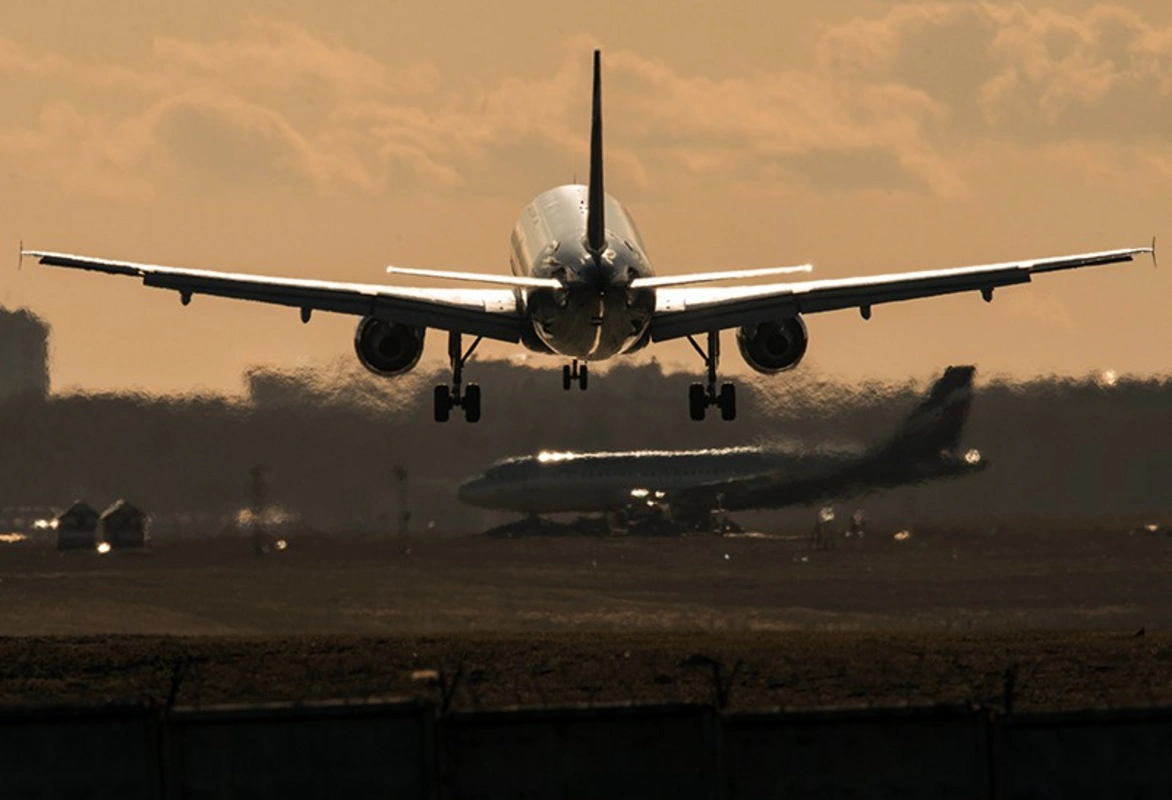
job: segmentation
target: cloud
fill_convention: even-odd
[[[1165,137],[1167,100],[1172,91],[1172,31],[1116,6],[1095,5],[1077,13],[1003,3],[931,0],[899,3],[880,14],[820,28],[808,63],[719,79],[685,72],[656,58],[617,49],[606,52],[607,158],[633,188],[662,192],[722,179],[736,185],[819,186],[838,191],[873,190],[965,197],[976,153],[994,144],[1030,148],[1046,159],[1098,142],[1109,164],[1152,164],[1152,145]],[[0,81],[27,85],[17,102],[32,113],[0,130],[0,154],[28,159],[73,191],[146,194],[162,180],[221,183],[226,190],[280,188],[296,183],[323,194],[518,190],[580,175],[586,167],[590,38],[570,37],[562,61],[540,77],[446,75],[431,62],[391,66],[334,38],[287,21],[252,17],[228,38],[212,42],[160,37],[154,43],[148,69],[78,63],[61,53],[30,53],[11,40],[0,39]],[[1093,177],[1102,167],[1078,161],[1069,166]]]
[[[1172,28],[1152,24],[1135,11],[1108,4],[1093,5],[1081,12],[1065,12],[1050,8],[1029,9],[1019,4],[936,2],[898,4],[881,17],[856,20],[827,31],[818,42],[818,61],[824,68],[870,83],[894,82],[923,92],[947,109],[953,136],[987,135],[1037,144],[1083,138],[1136,141],[1163,134],[1166,123],[1166,103],[1172,92]]]

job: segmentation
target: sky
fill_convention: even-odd
[[[0,254],[0,304],[30,307],[51,323],[54,391],[240,392],[242,371],[254,363],[324,369],[353,359],[354,318],[319,313],[305,326],[295,310],[199,296],[185,309],[176,295],[123,278],[17,264],[18,246],[208,269],[367,282],[386,280],[386,264],[507,273],[508,232],[532,195],[586,174],[591,50],[602,48],[608,189],[632,211],[658,274],[813,262],[819,278],[987,263],[1148,244],[1154,234],[1172,243],[1172,6],[1163,0],[1030,2],[946,0],[754,3],[666,2],[389,2],[385,0],[162,3],[124,0],[95,4],[45,0],[0,6]],[[848,380],[932,375],[950,363],[976,363],[983,375],[1167,374],[1172,267],[1156,269],[1148,262],[1040,276],[1032,285],[1003,289],[989,305],[976,294],[879,306],[868,323],[850,310],[811,316],[805,369]],[[702,372],[688,346],[673,342],[639,355]],[[446,351],[444,336],[430,335],[423,364],[438,367]],[[747,372],[727,333],[723,371]],[[494,343],[482,352],[503,357],[520,351]],[[557,382],[559,361],[535,357]]]

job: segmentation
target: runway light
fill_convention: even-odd
[[[108,554],[111,550],[111,545],[107,542],[102,542],[97,545],[97,554],[102,555]]]
[[[982,457],[980,451],[975,449],[970,449],[965,453],[964,458],[965,463],[971,465],[975,465],[981,462]]]
[[[275,549],[279,551],[283,551],[287,548],[287,544],[286,540],[281,539],[276,541],[275,545]]]
[[[893,534],[893,539],[900,542],[909,540],[912,537],[912,533],[908,530],[902,530]]]
[[[1118,375],[1113,369],[1106,369],[1097,376],[1097,382],[1100,387],[1105,388],[1111,388],[1116,386],[1118,382]]]

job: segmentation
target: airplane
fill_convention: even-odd
[[[803,315],[855,307],[868,320],[877,304],[976,290],[989,302],[996,288],[1030,282],[1034,274],[1128,261],[1155,248],[1141,247],[986,265],[849,278],[710,287],[706,284],[809,272],[809,264],[657,276],[631,215],[620,202],[604,191],[600,51],[594,50],[589,183],[558,186],[538,195],[523,210],[510,238],[510,275],[387,266],[388,274],[482,284],[479,288],[427,288],[286,278],[173,267],[38,250],[20,251],[46,265],[138,277],[147,286],[177,291],[184,306],[197,294],[297,307],[305,324],[316,310],[359,316],[355,337],[356,356],[367,369],[386,378],[406,373],[420,361],[427,329],[446,332],[451,382],[434,389],[434,419],[444,423],[458,406],[469,423],[481,418],[481,391],[478,384],[463,385],[463,370],[483,338],[518,344],[531,351],[568,358],[562,372],[563,389],[588,388],[588,364],[635,352],[651,344],[686,337],[706,365],[706,382],[689,386],[689,417],[702,421],[708,408],[717,407],[724,421],[736,418],[736,386],[718,379],[721,331],[735,328],[738,351],[752,369],[769,376],[795,368],[807,353],[808,337]],[[464,336],[473,338],[465,350]]]
[[[566,513],[602,513],[615,528],[639,520],[666,518],[684,530],[721,529],[727,512],[780,508],[854,496],[867,491],[968,475],[984,470],[989,465],[976,449],[961,451],[959,445],[972,401],[973,366],[950,366],[893,436],[873,447],[862,449],[747,447],[685,451],[644,451],[583,453],[549,452],[500,460],[459,486],[458,499],[467,504],[491,510],[518,512],[529,517]]]

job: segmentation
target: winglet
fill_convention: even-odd
[[[1153,264],[1153,269],[1158,268],[1157,249],[1157,237],[1154,235],[1152,238],[1151,249],[1151,253]]]
[[[22,270],[23,260],[24,255],[23,240],[19,240],[18,272]]]
[[[599,253],[605,249],[606,243],[604,211],[605,198],[603,180],[600,56],[600,50],[595,49],[594,53],[593,68],[593,98],[587,220],[587,245],[592,252]]]

